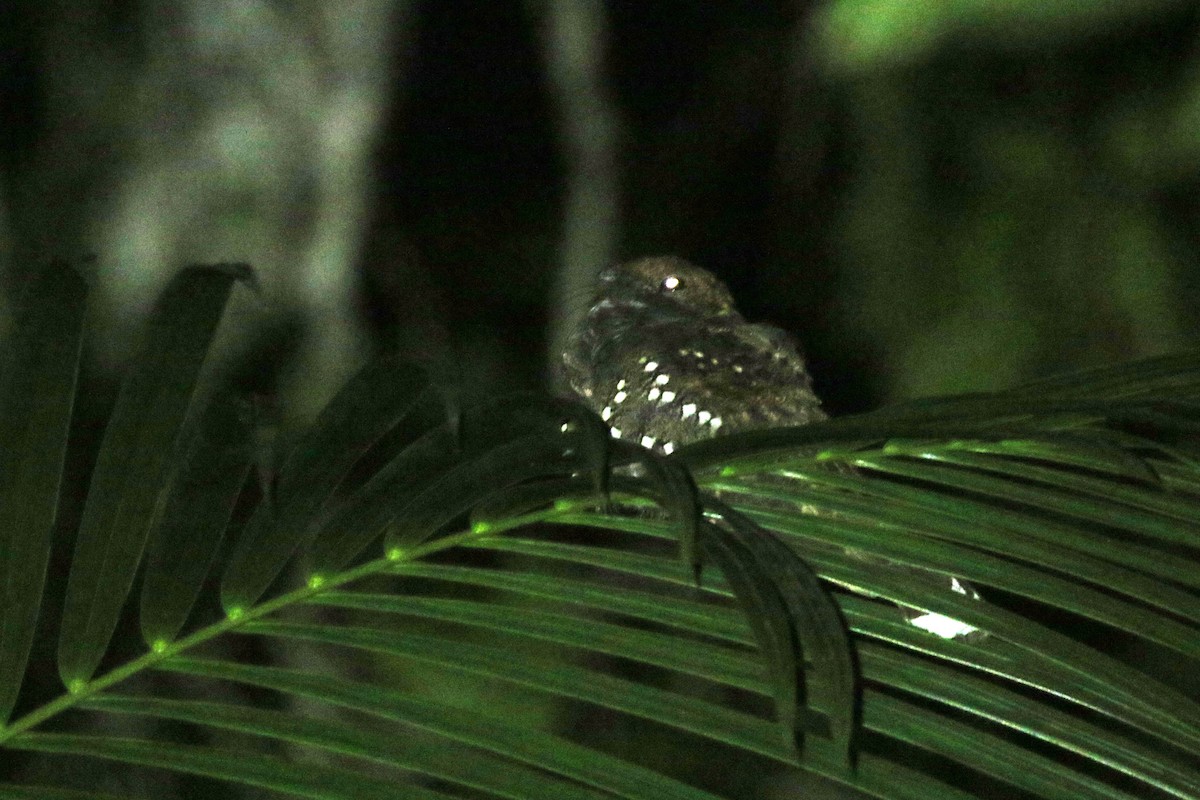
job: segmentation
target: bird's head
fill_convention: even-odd
[[[645,258],[610,268],[601,273],[596,301],[592,308],[592,314],[605,315],[613,312],[644,311],[651,317],[737,317],[734,301],[727,287],[711,273],[680,258],[671,256]]]

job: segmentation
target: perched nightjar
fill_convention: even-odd
[[[563,358],[567,376],[574,391],[607,422],[615,436],[667,453],[684,444],[716,435],[763,427],[800,425],[825,419],[795,339],[776,327],[748,323],[737,311],[726,285],[710,273],[674,256],[642,259],[604,271],[587,318]]]
[[[825,419],[796,340],[778,327],[748,323],[736,309],[730,292],[716,276],[680,258],[663,256],[641,259],[603,271],[587,315],[563,355],[566,376],[574,392],[607,423],[613,436],[668,454],[683,445],[714,436],[761,428],[804,425]],[[948,638],[974,633],[975,629],[949,618],[915,609],[904,609],[911,623]],[[979,600],[979,594],[967,583],[951,576],[897,566],[877,559],[877,568],[921,573],[938,586]]]

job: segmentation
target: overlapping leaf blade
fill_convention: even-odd
[[[80,526],[65,599],[58,653],[60,675],[67,686],[77,686],[90,678],[105,651],[134,578],[174,460],[177,443],[202,366],[234,282],[249,277],[248,267],[233,265],[222,267],[191,267],[172,279],[150,315],[141,350],[121,389],[100,448]]]
[[[777,712],[792,745],[800,744],[804,753],[827,768],[851,772],[859,685],[850,646],[839,611],[807,566],[772,537],[755,528],[723,504],[716,503],[723,523],[705,527],[705,552],[710,553],[744,605],[760,646],[772,669]]]
[[[214,396],[181,449],[167,498],[151,536],[142,588],[139,618],[144,640],[151,646],[160,646],[176,638],[199,594],[216,556],[231,515],[250,469],[251,453],[248,406],[241,398],[225,390]]]
[[[129,764],[163,768],[181,773],[204,776],[277,791],[315,800],[395,800],[396,781],[371,776],[364,771],[318,764],[306,764],[302,769],[287,759],[248,752],[244,749],[220,748],[100,735],[36,733],[22,735],[13,739],[11,744],[13,748],[53,754],[83,755]],[[405,796],[420,800],[452,800],[452,796],[415,786],[405,787]]]
[[[1200,358],[1107,371],[1093,393],[1086,378],[1056,388],[918,404],[856,419],[713,442],[664,462],[617,445],[611,459],[620,473],[609,483],[607,438],[595,418],[524,398],[483,406],[402,453],[364,486],[334,493],[364,451],[423,391],[420,375],[401,371],[395,394],[385,366],[283,469],[272,506],[257,518],[287,525],[252,532],[225,590],[244,612],[133,663],[127,675],[152,665],[179,675],[266,688],[280,696],[423,730],[424,751],[336,716],[297,719],[247,704],[110,693],[107,675],[52,708],[83,706],[95,713],[183,721],[216,738],[228,730],[321,758],[334,754],[428,775],[490,796],[711,797],[698,789],[510,719],[490,695],[471,710],[381,683],[186,654],[196,643],[237,630],[284,650],[296,645],[372,653],[538,691],[549,700],[584,703],[708,739],[732,760],[752,753],[784,768],[802,766],[881,798],[970,797],[970,782],[949,786],[907,754],[927,752],[1001,786],[1045,796],[1140,797],[1143,790],[1190,798],[1199,786],[1200,710],[1193,699],[1111,654],[1074,640],[1025,609],[928,589],[928,574],[972,577],[988,595],[996,589],[1176,648],[1184,664],[1196,659],[1189,637],[1200,606],[1188,565],[1194,562],[1200,488],[1195,398]],[[314,797],[393,797],[399,784],[344,766],[303,767],[243,749],[31,731],[21,722],[0,735],[12,748],[97,757]],[[206,562],[238,482],[230,479],[191,505],[208,538],[169,556],[154,548],[146,584],[173,609],[152,625],[170,640],[195,596],[202,564],[187,570],[186,589],[163,589],[171,561]],[[226,417],[209,457],[194,458],[203,437],[169,451],[172,469],[217,475],[246,468],[232,445],[242,433]],[[960,617],[990,633],[980,642],[945,641],[911,627],[886,600]],[[296,553],[313,563],[323,579],[256,605],[259,594]],[[605,531],[594,541],[553,541],[541,526],[514,536],[514,526],[561,521]],[[842,616],[862,660],[864,742],[854,738],[857,687]],[[703,521],[687,465],[730,507]],[[605,672],[604,658],[653,666],[657,682]],[[461,546],[505,557],[431,564],[423,558]],[[806,759],[800,762],[767,715],[771,697],[788,733],[802,732]],[[680,689],[697,683],[763,699],[748,706]],[[389,558],[347,567],[367,544],[383,534]],[[159,472],[154,512],[172,509],[174,480]],[[578,662],[527,657],[544,646],[588,656]],[[358,586],[356,578],[389,574],[417,580]],[[859,587],[867,596],[827,592],[807,567],[836,587]],[[405,782],[405,797],[451,796]],[[101,586],[120,590],[125,572],[110,569]],[[685,565],[667,556],[663,543],[683,543]],[[0,783],[0,796],[27,797],[26,788]],[[469,530],[454,530],[464,511],[476,512]],[[276,619],[292,609],[306,614],[302,622]],[[249,564],[265,541],[267,565]],[[1099,541],[1123,543],[1117,550],[1094,552]],[[824,461],[857,465],[853,470],[822,468]],[[744,616],[732,605],[731,586],[743,600]]]
[[[411,725],[526,763],[531,764],[626,798],[678,798],[682,800],[712,800],[713,796],[637,766],[543,733],[510,725],[476,710],[469,711],[418,698],[399,691],[291,670],[240,665],[210,660],[180,659],[166,666],[189,674],[220,678],[283,691],[294,695],[316,699]]]
[[[242,732],[312,749],[319,752],[354,758],[392,769],[415,772],[501,797],[552,797],[567,800],[603,800],[612,796],[538,771],[527,766],[444,738],[436,740],[410,734],[382,737],[350,721],[336,720],[329,715],[300,718],[286,712],[262,710],[231,703],[168,700],[124,695],[114,695],[89,701],[84,706],[104,712],[151,716],[199,725],[214,729]]]
[[[47,570],[78,371],[86,293],[82,279],[68,266],[57,262],[37,273],[21,300],[17,313],[14,338],[8,342],[0,392],[0,649],[0,725],[6,720],[17,698],[33,638]]]
[[[394,553],[417,544],[455,518],[510,487],[535,478],[547,479],[577,471],[586,475],[595,495],[604,495],[607,483],[607,435],[600,421],[574,402],[520,396],[467,409],[457,424],[436,427],[402,450],[343,502],[323,524],[309,560],[315,573],[324,575],[343,568],[369,544],[383,535],[385,552]]]
[[[315,516],[363,453],[395,427],[429,394],[429,383],[424,371],[390,357],[368,363],[341,389],[312,426],[292,448],[280,468],[275,495],[277,502],[261,504],[240,539],[223,575],[221,600],[225,610],[245,609],[258,600],[285,567],[290,558],[316,536]]]

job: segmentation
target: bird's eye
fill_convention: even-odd
[[[662,282],[661,289],[666,292],[672,292],[682,288],[682,282],[676,275],[672,275],[665,278]]]

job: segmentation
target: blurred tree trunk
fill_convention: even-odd
[[[294,413],[305,417],[364,356],[365,342],[355,309],[356,273],[361,238],[372,192],[371,157],[397,79],[393,56],[407,44],[408,0],[352,0],[335,4],[311,0],[294,4],[177,2],[136,6],[86,1],[25,8],[28,53],[35,61],[41,114],[29,121],[37,134],[23,143],[30,149],[9,173],[14,263],[18,272],[50,257],[94,255],[101,356],[120,361],[147,306],[171,274],[187,263],[231,261],[252,262],[277,314],[299,318],[302,333],[297,370],[306,383],[290,396]]]

